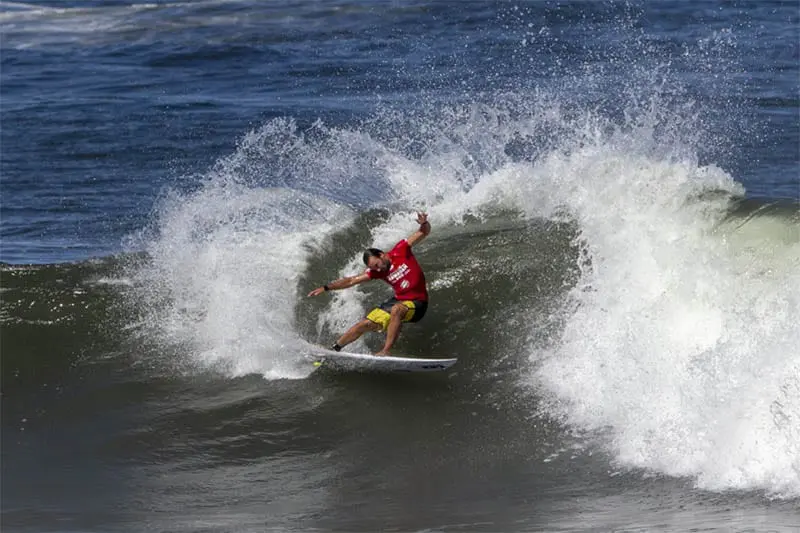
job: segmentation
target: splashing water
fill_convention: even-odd
[[[796,232],[777,230],[753,238],[752,229],[761,223],[785,229],[785,220],[757,219],[741,227],[727,223],[732,201],[744,192],[731,176],[714,164],[701,165],[694,147],[705,134],[694,126],[695,117],[653,98],[638,98],[620,125],[595,110],[571,109],[554,96],[542,93],[498,95],[491,101],[403,114],[386,109],[362,126],[341,130],[316,123],[305,129],[288,120],[274,120],[246,137],[233,157],[221,162],[198,192],[175,195],[162,204],[156,234],[144,246],[153,260],[141,273],[153,324],[167,341],[191,345],[195,363],[220,365],[235,375],[254,371],[268,377],[301,377],[295,364],[297,347],[305,343],[294,322],[298,276],[306,270],[311,252],[323,248],[326,238],[352,224],[354,211],[386,206],[391,215],[371,230],[372,240],[384,246],[408,234],[409,213],[418,207],[429,210],[433,226],[457,228],[467,216],[480,218],[498,212],[512,218],[570,220],[578,226],[580,280],[561,305],[558,336],[546,345],[530,340],[529,349],[535,368],[529,382],[544,396],[547,413],[578,429],[601,434],[619,465],[691,478],[708,490],[759,489],[780,497],[800,494],[798,359],[800,243]],[[362,311],[364,293],[357,289],[338,293],[321,315],[317,328],[342,329]],[[339,271],[345,276],[360,268],[357,253]],[[529,290],[521,278],[519,291]]]

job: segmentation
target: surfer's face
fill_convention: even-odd
[[[371,256],[368,261],[368,266],[371,270],[379,272],[384,272],[388,270],[390,265],[390,261],[385,253],[384,253],[379,256]]]

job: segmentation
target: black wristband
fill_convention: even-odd
[[[323,286],[324,291],[329,291],[332,289],[326,284],[324,285]]]

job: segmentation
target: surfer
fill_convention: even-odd
[[[418,230],[407,238],[400,241],[388,252],[373,248],[367,249],[363,255],[363,260],[368,269],[359,275],[337,279],[311,291],[308,296],[316,296],[328,291],[345,289],[375,279],[381,279],[390,284],[394,291],[394,296],[373,309],[366,317],[351,327],[333,344],[332,349],[338,351],[356,340],[367,331],[387,331],[384,347],[374,355],[389,355],[389,351],[398,337],[402,322],[419,322],[427,312],[428,296],[424,274],[410,248],[430,234],[431,227],[424,212],[417,213]]]

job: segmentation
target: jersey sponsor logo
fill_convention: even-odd
[[[390,273],[387,278],[389,282],[393,283],[403,277],[408,273],[410,269],[406,263],[402,263],[395,271]]]

